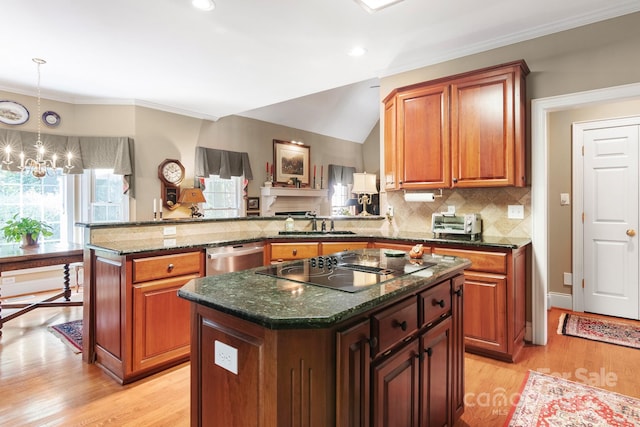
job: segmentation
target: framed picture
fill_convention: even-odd
[[[288,183],[290,179],[294,181],[299,180],[302,185],[309,185],[310,167],[310,147],[296,143],[273,139],[274,149],[274,163],[275,167],[274,174],[274,181],[278,183]]]
[[[249,211],[259,210],[260,208],[260,199],[257,197],[248,197],[247,200],[246,210]]]

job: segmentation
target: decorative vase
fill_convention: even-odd
[[[39,239],[40,235],[38,235],[36,239],[33,239],[31,234],[27,234],[22,236],[22,243],[21,248],[30,248],[39,246]]]

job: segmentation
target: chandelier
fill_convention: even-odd
[[[62,168],[63,173],[67,172],[74,167],[71,163],[73,155],[69,150],[66,156],[66,164],[59,164],[57,154],[53,153],[50,158],[45,158],[46,149],[41,137],[41,86],[40,88],[41,77],[40,66],[47,63],[45,60],[38,58],[33,58],[32,61],[37,64],[37,121],[37,139],[34,146],[35,150],[35,158],[28,157],[22,152],[19,154],[20,162],[18,169],[25,173],[30,173],[37,178],[42,178],[47,175],[51,176],[57,174],[58,168]],[[11,151],[10,145],[5,148],[5,158],[2,162],[7,165],[13,163],[10,153]]]

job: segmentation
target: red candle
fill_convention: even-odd
[[[266,172],[269,173],[269,162],[266,162]]]

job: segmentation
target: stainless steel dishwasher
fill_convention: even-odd
[[[263,265],[264,243],[259,242],[245,244],[219,247],[207,248],[206,276],[216,275],[258,267]]]

